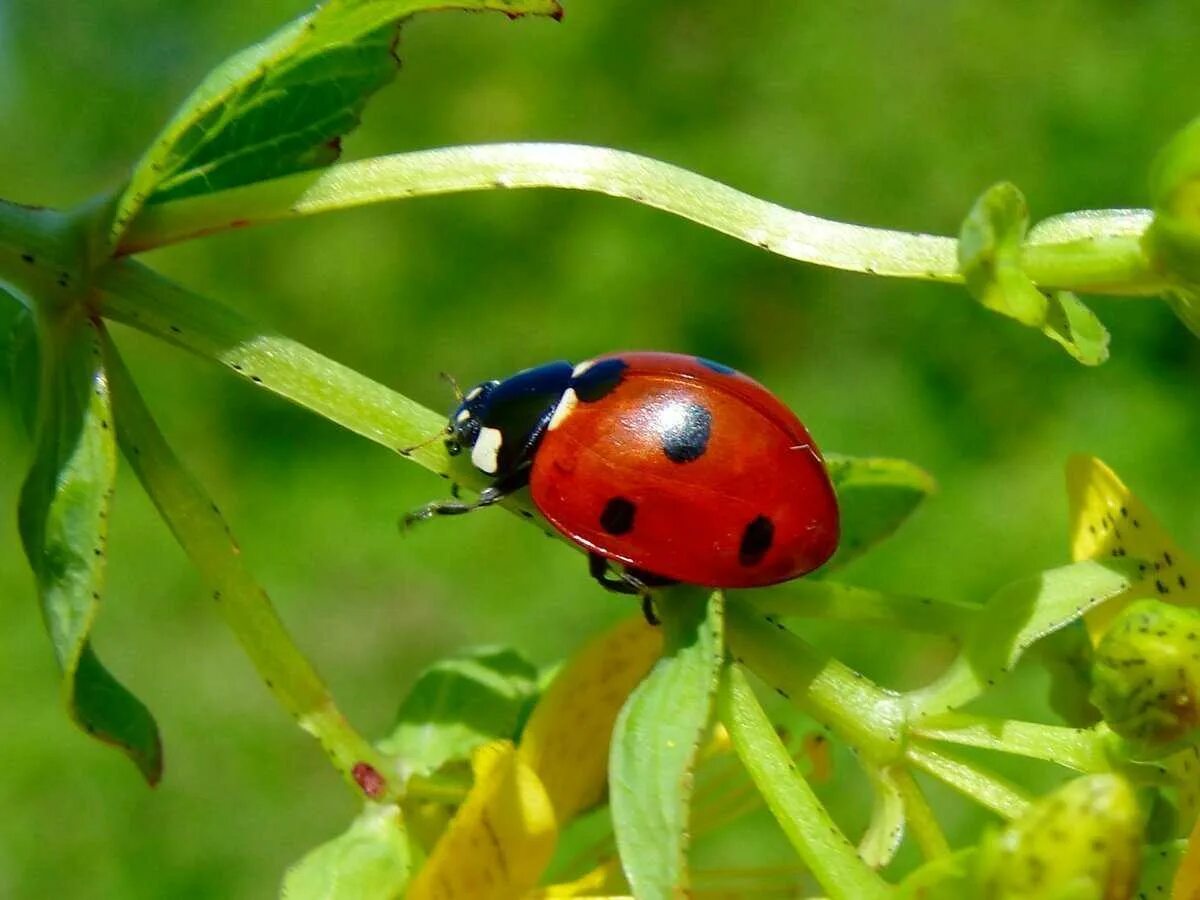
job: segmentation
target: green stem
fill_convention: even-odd
[[[400,453],[444,429],[446,418],[293,340],[252,323],[238,312],[184,289],[138,263],[124,260],[97,273],[98,310],[103,316],[128,325],[224,365],[238,375],[315,412],[360,435]],[[468,484],[483,485],[467,466],[458,467],[438,440],[412,451],[408,457],[434,472],[453,475]]]
[[[1064,243],[1046,244],[1027,244],[1022,248],[1021,267],[1034,283],[1046,287],[1057,287],[1096,294],[1158,295],[1170,285],[1153,267],[1142,246],[1142,235],[1098,236]]]
[[[982,748],[1052,762],[1083,773],[1107,772],[1112,769],[1104,736],[1094,731],[959,713],[948,713],[916,721],[908,730],[911,736],[949,743]]]
[[[965,761],[941,749],[935,749],[918,740],[913,740],[906,749],[905,756],[912,764],[937,778],[964,795],[1006,819],[1015,819],[1026,810],[1030,802],[1021,789],[997,775],[974,763]]]
[[[153,420],[111,340],[104,336],[104,350],[112,391],[118,436],[123,450],[154,504],[207,584],[215,603],[268,687],[303,730],[316,737],[338,771],[362,798],[379,801],[396,800],[401,789],[384,758],[347,722],[314,668],[293,642],[267,596],[247,570],[240,551],[215,504],[175,456]]]
[[[842,738],[869,760],[884,766],[900,754],[902,717],[897,696],[883,690],[864,676],[809,644],[774,620],[764,617],[746,603],[729,602],[726,611],[727,646],[734,659],[746,665],[775,690]]]
[[[903,766],[894,766],[892,772],[892,779],[903,801],[906,822],[925,858],[931,860],[949,856],[951,851],[947,840],[923,792],[909,770]]]
[[[320,172],[305,173],[147,207],[131,224],[117,252],[131,254],[211,232],[385,201],[456,192],[517,188],[551,188],[589,191],[620,197],[675,214],[788,258],[839,269],[870,274],[960,283],[955,238],[859,226],[823,219],[767,202],[685,169],[632,153],[594,146],[530,143],[463,146],[423,150],[341,164]],[[1162,281],[1149,271],[1129,227],[1139,211],[1096,211],[1063,217],[1070,225],[1044,230],[1052,240],[1065,233],[1071,243],[1066,249],[1029,248],[1030,275],[1042,287],[1067,289],[1102,288],[1107,292],[1135,295],[1156,292]]]
[[[857,851],[832,819],[787,752],[741,671],[735,666],[727,666],[718,697],[718,717],[728,730],[735,750],[785,833],[805,863],[831,897],[865,900],[890,896],[889,886],[859,858]]]
[[[342,164],[318,173],[306,173],[226,191],[147,207],[131,225],[118,252],[134,253],[198,235],[253,224],[384,201],[455,192],[516,188],[555,188],[591,191],[620,197],[670,212],[789,258],[847,270],[892,276],[958,282],[955,239],[851,225],[822,219],[766,202],[684,169],[646,157],[607,148],[565,144],[493,144],[424,150]]]
[[[875,625],[920,633],[958,638],[965,634],[979,609],[977,605],[938,600],[932,598],[896,594],[828,581],[807,579],[790,582],[768,592],[748,592],[740,596],[762,613],[778,617],[816,618]]]

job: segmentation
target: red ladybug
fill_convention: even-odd
[[[574,366],[562,360],[527,370],[502,381],[483,382],[466,393],[451,417],[444,442],[451,455],[468,449],[473,465],[493,479],[475,503],[434,502],[407,516],[408,523],[435,515],[463,513],[493,503],[528,485],[535,506],[556,529],[590,553],[592,575],[610,590],[646,595],[648,586],[676,582],[735,588],[767,585],[798,577],[822,565],[836,549],[840,527],[836,498],[817,447],[799,419],[762,385],[728,367],[698,357],[660,352],[631,352],[606,355]],[[611,562],[624,566],[615,579],[608,574]]]

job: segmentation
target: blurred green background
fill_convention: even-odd
[[[440,369],[471,383],[546,360],[625,348],[686,350],[728,362],[766,383],[798,411],[827,450],[908,457],[936,474],[942,490],[898,537],[844,573],[859,584],[978,600],[1007,580],[1067,559],[1063,461],[1074,450],[1101,455],[1154,507],[1184,545],[1200,548],[1198,486],[1200,344],[1155,300],[1095,300],[1113,335],[1113,360],[1096,371],[1079,367],[1047,339],[980,309],[959,289],[854,276],[801,266],[637,205],[594,196],[531,192],[424,199],[226,235],[150,254],[151,265],[438,409],[450,403]],[[363,127],[345,142],[348,159],[445,143],[559,139],[616,146],[668,160],[788,206],[848,221],[952,234],[978,192],[1000,178],[1018,183],[1037,218],[1076,208],[1146,205],[1147,169],[1157,149],[1200,108],[1194,91],[1198,10],[1168,2],[859,3],[576,0],[561,23],[451,13],[423,18],[404,31],[400,79],[368,107]],[[284,867],[350,818],[352,801],[311,741],[277,708],[205,600],[196,577],[126,470],[117,489],[110,584],[95,641],[108,664],[157,714],[166,743],[166,779],[150,792],[127,762],[70,727],[15,529],[15,501],[31,447],[16,414],[0,418],[0,673],[0,897],[268,897]],[[212,491],[301,645],[309,650],[351,716],[367,733],[382,734],[416,669],[464,644],[506,643],[548,663],[629,608],[589,582],[579,556],[499,511],[431,525],[403,539],[395,528],[399,513],[445,491],[442,481],[205,363],[121,328],[116,335],[169,439]],[[0,4],[0,197],[63,206],[113,187],[193,84],[216,62],[305,9],[301,2],[187,4],[126,0]],[[900,685],[937,667],[936,652],[871,631],[823,627],[812,632],[869,675]],[[775,847],[770,829],[754,826],[717,855]],[[982,820],[940,792],[958,838],[971,837]],[[846,821],[861,820],[861,791],[842,798]],[[1037,679],[1024,681],[1030,716],[1041,710]]]

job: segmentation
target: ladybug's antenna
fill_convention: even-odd
[[[432,444],[440,438],[444,438],[450,431],[449,425],[445,428],[441,429],[425,439],[414,445],[406,447],[398,448],[397,452],[401,455],[406,457],[410,455],[415,451]]]
[[[457,381],[453,375],[443,371],[439,373],[440,377],[450,385],[456,398],[457,402],[461,403],[464,399],[464,395]]]

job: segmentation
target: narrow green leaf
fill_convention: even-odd
[[[409,881],[412,863],[409,844],[400,810],[396,806],[369,804],[343,834],[315,848],[288,870],[283,882],[281,895],[286,900],[390,900],[401,897]]]
[[[479,745],[498,738],[515,740],[523,716],[538,691],[538,672],[535,666],[511,649],[481,648],[438,661],[421,673],[400,707],[394,732],[379,744],[381,750],[400,759],[408,771],[418,774],[428,774],[450,761],[466,761]]]
[[[1161,151],[1152,168],[1150,180],[1154,219],[1146,235],[1145,243],[1151,254],[1176,280],[1187,284],[1190,290],[1200,284],[1200,117],[1184,127]]]
[[[855,848],[836,824],[802,775],[762,708],[739,666],[728,666],[722,680],[718,703],[718,716],[729,732],[735,750],[767,804],[795,849],[831,898],[851,900],[870,900],[890,895],[887,886],[860,858]]]
[[[64,678],[64,698],[73,719],[88,733],[125,751],[152,785],[161,778],[162,758],[158,729],[149,711],[104,668],[91,647],[90,634],[98,613],[104,583],[109,510],[116,470],[115,444],[107,376],[100,354],[98,325],[91,321],[46,322],[41,331],[43,339],[36,458],[22,490],[19,514],[20,534],[38,586],[44,619]]]
[[[676,897],[687,888],[686,854],[688,841],[688,814],[697,749],[709,722],[723,658],[724,598],[718,590],[705,600],[695,589],[677,589],[663,593],[659,606],[666,638],[663,657],[624,705],[615,728],[609,767],[610,800],[620,857],[634,895],[645,900]]]
[[[831,453],[825,455],[826,466],[838,496],[841,520],[841,537],[837,553],[820,571],[827,572],[842,567],[891,535],[937,487],[933,478],[917,465],[899,459],[854,457]]]
[[[303,730],[316,738],[334,766],[360,798],[378,800],[399,795],[397,780],[391,777],[387,761],[345,719],[315,669],[292,640],[265,591],[254,579],[220,511],[172,452],[143,401],[116,348],[106,334],[102,334],[102,348],[112,388],[117,430],[122,450],[163,519],[198,570],[216,606],[269,689]]]
[[[932,748],[924,740],[914,739],[905,750],[905,756],[912,764],[937,778],[967,797],[1006,819],[1015,819],[1026,811],[1030,802],[1023,789],[977,764],[963,759],[941,748]]]
[[[498,10],[512,17],[528,14],[562,15],[557,0],[329,0],[310,13],[289,24],[263,42],[243,50],[215,69],[180,107],[138,164],[116,208],[111,238],[113,246],[144,204],[191,196],[325,166],[339,157],[341,137],[356,127],[368,98],[393,79],[399,64],[396,52],[399,25],[413,13],[433,9]]]
[[[958,656],[944,674],[929,686],[906,695],[905,704],[911,715],[924,716],[944,712],[964,705],[1009,673],[1027,649],[1037,641],[1081,618],[1087,611],[1120,594],[1132,584],[1136,575],[1136,562],[1110,560],[1104,562],[1086,561],[1054,569],[1011,583],[997,592],[975,618],[971,632]]]
[[[1061,346],[1069,354],[1082,364],[1092,366],[1099,365],[1108,360],[1110,335],[1098,318],[1075,294],[1065,291],[1057,291],[1049,294],[1046,321],[1042,328],[1043,333]]]

